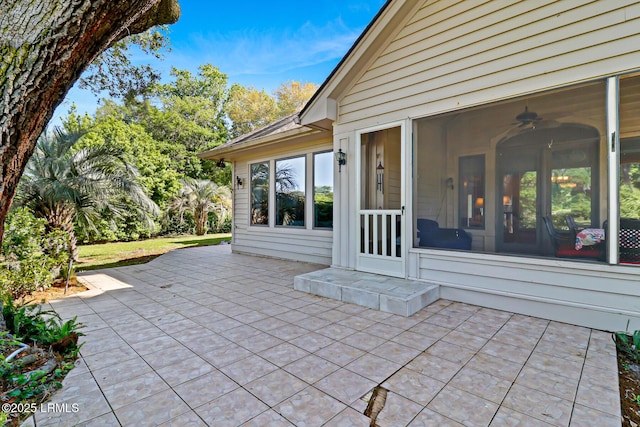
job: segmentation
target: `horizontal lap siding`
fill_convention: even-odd
[[[493,304],[491,295],[507,295],[512,302],[518,300],[524,303],[525,310],[529,301],[542,302],[549,306],[555,306],[558,313],[554,316],[549,312],[536,312],[534,308],[525,313],[575,324],[609,330],[622,330],[629,326],[631,330],[640,328],[640,298],[637,292],[637,269],[631,266],[590,265],[577,262],[553,261],[535,262],[537,260],[512,257],[506,263],[504,257],[494,257],[477,254],[473,256],[444,252],[436,254],[420,254],[418,264],[418,278],[442,283],[441,295],[445,297],[450,290],[461,289],[468,292],[490,295],[483,304],[499,308]],[[569,310],[577,307],[585,312],[581,314]],[[479,303],[478,299],[471,299],[467,302]],[[512,305],[510,310],[518,312]],[[595,312],[603,314],[596,317]],[[464,269],[459,267],[464,262]]]
[[[248,169],[248,163],[244,162],[235,162],[234,169],[235,176],[238,176],[245,180],[243,188],[234,188],[233,193],[234,202],[233,211],[233,224],[234,228],[232,231],[233,234],[232,241],[234,245],[238,235],[247,228],[249,213],[249,203],[248,198],[250,190],[250,179]],[[236,185],[234,181],[235,177],[232,177],[232,184]]]
[[[300,230],[300,233],[290,234],[285,235],[277,229],[270,229],[269,231],[259,232],[253,231],[251,227],[243,232],[238,232],[235,239],[233,250],[237,252],[248,253],[292,260],[317,263],[327,265],[331,265],[332,242],[332,238],[325,236],[314,236],[314,231],[304,230]]]
[[[640,3],[634,1],[596,2],[584,1],[536,2],[534,9],[529,2],[492,1],[480,4],[476,1],[466,1],[443,7],[449,3],[443,1],[423,7],[379,56],[349,92],[340,101],[340,125],[366,120],[384,121],[379,116],[389,115],[388,121],[401,117],[427,115],[585,80],[640,67]]]

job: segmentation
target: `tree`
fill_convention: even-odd
[[[164,32],[154,28],[140,34],[136,34],[114,43],[111,47],[100,55],[88,68],[79,80],[79,87],[83,89],[89,89],[97,95],[106,90],[111,98],[117,98],[130,99],[136,96],[145,94],[148,89],[160,80],[160,73],[148,64],[134,65],[131,60],[130,48],[136,45],[143,53],[153,56],[158,59],[163,59],[163,51],[169,51],[168,38]],[[165,31],[164,25],[161,29]]]
[[[232,138],[238,137],[301,110],[317,89],[317,85],[310,83],[301,83],[294,81],[281,84],[274,92],[272,97],[263,90],[258,90],[252,87],[246,87],[236,84],[231,87],[229,104],[227,110],[228,117],[231,123],[230,133]]]
[[[58,106],[74,83],[93,60],[110,46],[132,34],[139,34],[156,25],[175,23],[181,14],[177,0],[92,0],[41,2],[36,6],[32,0],[0,0],[0,55],[2,62],[0,69],[0,95],[2,100],[0,116],[0,239],[2,239],[5,219],[22,174],[41,134]]]
[[[137,171],[123,159],[123,151],[110,145],[90,146],[74,151],[74,146],[82,135],[77,133],[65,133],[56,128],[53,137],[45,134],[41,137],[20,183],[17,201],[21,205],[28,207],[37,217],[44,218],[47,222],[49,229],[60,229],[66,231],[70,237],[69,252],[75,261],[77,254],[74,220],[82,227],[94,227],[94,221],[100,218],[102,212],[107,211],[113,216],[128,214],[132,206],[137,206],[140,216],[149,218],[147,214],[158,214],[158,209],[137,182]]]
[[[301,84],[301,82],[291,81],[282,84],[276,89],[275,94],[277,105],[277,117],[281,118],[300,111],[316,91],[318,87],[312,83],[305,83]]]
[[[225,119],[225,107],[228,99],[227,76],[212,65],[206,64],[199,67],[199,73],[195,75],[188,71],[174,68],[171,72],[175,79],[173,82],[155,86],[148,94],[148,98],[140,102],[133,100],[125,100],[125,104],[121,110],[124,115],[124,120],[141,124],[152,137],[166,149],[165,153],[172,159],[177,171],[185,176],[200,179],[212,176],[217,169],[212,161],[199,159],[196,153],[217,146],[226,141],[228,136]]]
[[[232,139],[248,133],[253,130],[264,126],[276,120],[277,116],[277,109],[275,99],[263,90],[258,90],[252,87],[245,87],[235,83],[231,88],[230,93],[230,100],[227,109],[227,113],[231,123],[230,135]]]
[[[146,192],[155,203],[162,207],[173,199],[181,187],[179,180],[181,176],[176,171],[169,157],[164,151],[169,149],[162,143],[154,140],[146,131],[142,125],[135,123],[128,123],[123,119],[114,114],[102,115],[99,108],[95,119],[88,118],[80,127],[70,124],[78,120],[71,114],[64,122],[66,132],[82,131],[86,129],[92,129],[76,144],[77,148],[106,145],[116,150],[122,151],[124,160],[135,167],[139,173],[138,182],[144,187]]]
[[[224,186],[219,186],[213,182],[208,180],[198,180],[187,178],[183,180],[183,187],[178,196],[174,201],[171,207],[171,211],[177,212],[181,220],[186,212],[190,212],[193,216],[195,221],[197,235],[204,235],[207,231],[209,213],[214,213],[218,220],[219,226],[230,215],[231,203],[231,193],[228,187]]]

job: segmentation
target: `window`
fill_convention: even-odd
[[[333,169],[334,161],[332,151],[327,152],[311,153],[289,158],[264,161],[250,165],[251,192],[250,209],[250,224],[264,226],[309,229],[313,228],[324,229],[331,229],[333,225]],[[307,192],[313,195],[313,209],[308,209],[306,205]]]
[[[485,193],[485,159],[484,155],[471,156],[461,157],[459,161],[459,211],[460,227],[465,228],[475,228],[484,229]]]
[[[264,162],[262,163],[253,164],[250,166],[251,176],[251,216],[250,220],[252,225],[269,225],[269,162]]]
[[[314,204],[313,215],[314,213],[313,226],[316,228],[332,228],[333,224],[333,152],[315,153],[313,157],[314,167],[313,169],[314,173],[313,178]]]
[[[276,225],[281,226],[305,227],[305,206],[306,170],[305,166],[306,162],[306,156],[288,159],[280,160],[275,161],[276,174],[275,179],[276,213]]]

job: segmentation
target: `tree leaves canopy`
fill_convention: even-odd
[[[107,48],[128,35],[141,33],[156,25],[175,23],[181,14],[177,0],[91,0],[39,2],[36,8],[32,0],[0,0],[0,57],[4,58],[0,69],[0,96],[3,100],[3,108],[0,114],[0,240],[2,236],[5,218],[23,172],[39,137],[67,92],[90,63]]]

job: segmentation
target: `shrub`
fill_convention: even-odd
[[[69,237],[67,233],[61,230],[46,231],[46,221],[42,219],[37,219],[25,208],[17,208],[10,213],[5,224],[5,234],[0,253],[0,293],[17,298],[23,297],[41,289],[49,287],[54,279],[58,276],[69,259],[68,249],[69,245]]]
[[[626,332],[618,332],[614,333],[613,338],[616,345],[617,349],[628,357],[632,362],[636,363],[640,363],[640,330],[636,330],[633,334],[629,334]]]
[[[65,350],[74,351],[77,347],[77,337],[83,334],[77,331],[84,326],[82,323],[78,322],[76,317],[64,322],[56,312],[51,310],[43,310],[39,305],[16,304],[14,300],[10,297],[3,298],[2,313],[5,319],[8,330],[17,338],[24,342],[32,342],[42,346],[49,346],[63,341],[69,338],[73,338],[74,342]]]

